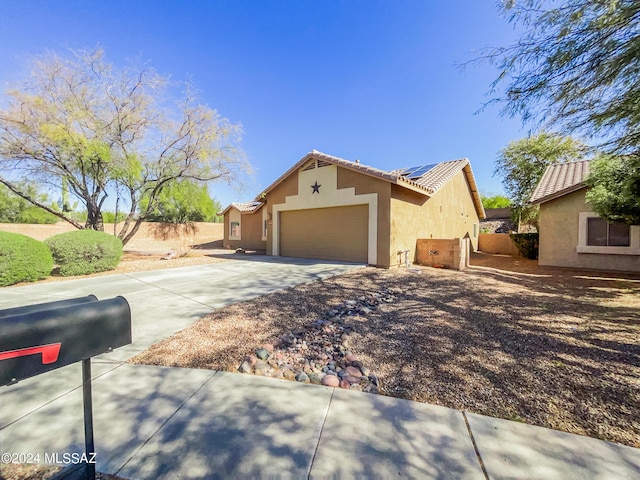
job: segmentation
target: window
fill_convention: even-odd
[[[608,222],[594,213],[590,212],[581,212],[579,215],[579,228],[577,252],[582,253],[619,254],[636,255],[640,255],[640,227]]]
[[[622,246],[626,247],[630,246],[630,230],[629,225],[610,223],[601,218],[593,217],[587,219],[587,246]]]
[[[240,238],[240,223],[238,222],[232,222],[234,221],[230,222],[230,237]]]

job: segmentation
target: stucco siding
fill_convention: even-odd
[[[224,239],[223,244],[224,248],[242,248],[250,250],[266,250],[266,241],[262,241],[263,216],[262,211],[263,207],[255,213],[247,214],[241,214],[236,208],[232,208],[224,215]],[[240,222],[240,239],[230,237],[230,225],[232,221],[236,221]]]
[[[399,265],[402,261],[397,251],[409,250],[409,259],[415,259],[416,239],[439,239],[470,238],[473,250],[477,250],[478,244],[479,218],[473,203],[470,189],[463,172],[459,172],[433,196],[430,198],[394,185],[392,189],[390,226],[391,226],[390,256],[392,265]]]
[[[628,255],[581,253],[577,252],[579,229],[579,220],[580,212],[591,212],[592,208],[585,200],[586,188],[541,204],[540,208],[539,229],[540,238],[539,243],[539,264],[545,266],[553,266],[592,269],[628,271],[640,271],[640,255]]]

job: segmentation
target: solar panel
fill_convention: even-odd
[[[402,173],[402,175],[408,178],[413,180],[421,178],[425,174],[438,164],[428,164],[430,165],[425,165],[407,168]]]

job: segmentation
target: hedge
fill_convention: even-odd
[[[119,238],[105,233],[91,230],[79,230],[52,236],[45,241],[51,250],[55,261],[59,266],[61,276],[82,275],[115,269],[119,264],[122,254],[122,243]]]
[[[539,233],[519,233],[517,234],[510,234],[510,237],[522,255],[524,257],[528,259],[538,259],[539,237]]]
[[[14,284],[20,282],[29,282],[47,278],[51,273],[53,262],[52,254],[46,244],[27,236],[15,233],[4,232],[0,231],[0,286],[5,286]]]

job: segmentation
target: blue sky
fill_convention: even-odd
[[[461,68],[457,66],[475,57],[483,47],[509,45],[517,36],[512,27],[499,15],[495,0],[464,0],[453,2],[429,0],[334,0],[84,1],[72,0],[58,1],[0,0],[0,86],[24,77],[27,57],[48,50],[102,46],[109,60],[119,66],[134,58],[145,60],[158,71],[177,80],[191,80],[201,91],[201,100],[234,123],[242,123],[244,132],[242,147],[255,171],[243,192],[213,183],[210,193],[224,204],[234,201],[250,200],[312,149],[387,170],[465,157],[469,157],[481,192],[502,193],[500,179],[492,176],[496,153],[510,141],[527,135],[519,120],[500,117],[497,105],[476,113],[490,97],[485,96],[498,72],[489,64]]]

